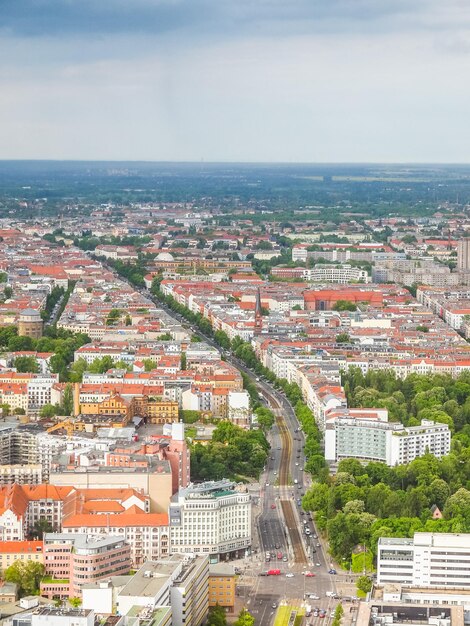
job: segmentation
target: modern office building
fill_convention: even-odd
[[[378,543],[377,562],[377,584],[381,585],[392,583],[424,587],[454,587],[470,588],[470,534],[436,533],[427,533],[422,532],[414,534],[414,538],[380,538]]]
[[[123,537],[92,536],[81,534],[45,533],[44,538],[44,563],[46,576],[42,580],[40,586],[40,594],[51,599],[63,599],[80,596],[82,586],[112,576],[127,575],[131,569],[130,547]]]
[[[171,547],[171,553],[192,553],[208,555],[213,563],[223,555],[243,556],[251,545],[251,497],[247,491],[240,491],[232,481],[222,480],[192,485],[185,489],[181,489],[173,498],[169,508]]]

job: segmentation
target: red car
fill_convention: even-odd
[[[276,509],[276,505],[274,504],[272,504],[271,507],[271,509]]]
[[[305,576],[308,577],[315,577],[316,574],[310,571],[306,571],[308,572],[305,572]]]
[[[278,569],[270,569],[272,570],[268,570],[267,573],[268,576],[277,576],[281,574],[281,571]]]
[[[282,552],[278,552],[277,555],[277,559],[279,560],[283,558],[283,556]]]

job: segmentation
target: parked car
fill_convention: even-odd
[[[332,575],[336,575],[337,573],[338,572],[334,569],[331,569],[327,572]]]

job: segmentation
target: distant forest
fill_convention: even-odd
[[[279,213],[279,219],[293,218],[292,212],[300,209],[304,214],[295,214],[294,219],[315,215],[316,219],[340,217],[344,213],[361,213],[377,217],[392,214],[408,216],[427,216],[444,203],[463,205],[470,203],[470,166],[440,165],[385,165],[253,164],[110,162],[35,161],[0,161],[0,218],[14,213],[21,218],[37,218],[39,206],[42,216],[73,212],[79,204],[82,211],[92,206],[109,203],[125,206],[140,202],[195,202],[199,208],[229,214],[246,209],[254,210],[267,219],[273,218],[267,211]]]

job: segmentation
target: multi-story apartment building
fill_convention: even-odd
[[[0,574],[16,561],[29,562],[36,562],[43,563],[43,541],[31,541],[26,540],[22,541],[0,541]]]
[[[209,607],[209,560],[208,556],[198,556],[190,561],[190,567],[183,567],[178,577],[174,579],[170,591],[170,600],[173,616],[173,622],[176,624],[184,624],[190,626],[197,626],[203,623],[207,615]]]
[[[209,606],[214,606],[219,605],[229,612],[233,612],[235,604],[236,587],[235,580],[235,569],[233,565],[226,563],[218,563],[209,565]]]
[[[62,599],[80,596],[82,586],[111,576],[128,574],[131,567],[130,546],[122,536],[99,535],[95,536],[88,534],[45,533],[44,538],[44,563],[46,575],[41,582],[40,591],[41,595],[53,599]]]
[[[173,498],[169,508],[171,545],[171,553],[194,553],[208,555],[213,559],[228,555],[242,555],[251,547],[251,496],[245,491],[239,491],[233,482],[226,480],[207,482],[181,489]]]
[[[0,485],[11,485],[15,484],[24,485],[38,485],[44,482],[43,474],[41,465],[37,464],[20,465],[18,464],[9,464],[7,465],[0,465]]]
[[[459,240],[458,244],[457,253],[457,267],[459,271],[466,272],[470,271],[470,238],[466,238]]]
[[[409,463],[416,458],[429,452],[439,458],[450,452],[451,434],[447,424],[437,423],[430,420],[423,420],[420,426],[409,427],[405,428],[402,424],[388,422],[387,410],[367,409],[347,409],[341,413],[332,412],[328,417],[325,433],[325,459],[330,462],[336,462],[345,458],[356,458],[366,461],[378,461],[383,462],[390,466]]]
[[[419,532],[414,534],[414,538],[380,538],[378,543],[377,562],[377,583],[381,585],[391,583],[424,587],[461,587],[470,589],[470,578],[468,574],[470,562],[470,534],[436,533]]]
[[[344,284],[355,281],[358,281],[366,283],[370,281],[370,278],[367,271],[348,265],[340,265],[320,264],[313,268],[304,270],[302,277],[307,281],[318,282],[339,283]]]
[[[146,562],[142,566],[118,594],[117,599],[117,608],[120,615],[153,618],[155,610],[161,611],[152,622],[161,626],[168,624],[182,624],[189,626],[200,626],[205,620],[209,607],[209,560],[207,556],[181,555],[176,554],[164,560]]]

